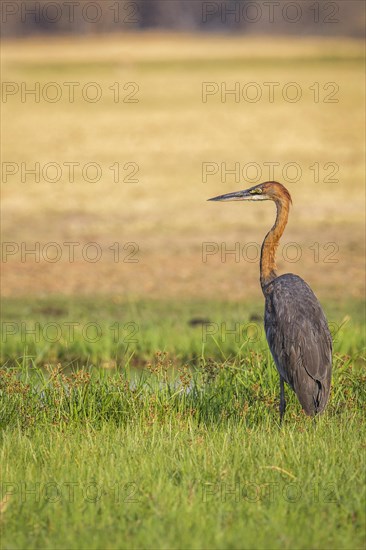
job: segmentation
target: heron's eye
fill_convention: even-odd
[[[260,188],[254,188],[256,189],[252,189],[250,192],[250,194],[260,194],[262,193],[262,189]]]

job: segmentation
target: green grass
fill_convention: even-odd
[[[335,357],[332,398],[326,414],[314,421],[304,416],[293,394],[289,394],[287,416],[281,428],[278,423],[276,371],[269,359],[254,353],[248,357],[228,363],[204,361],[195,369],[180,365],[174,375],[168,355],[157,354],[151,364],[132,379],[128,370],[112,374],[102,370],[81,370],[65,375],[60,367],[45,371],[23,367],[3,371],[1,381],[2,548],[364,548],[364,445],[365,429],[362,412],[365,376],[348,357]]]
[[[252,351],[267,354],[268,350],[263,325],[263,301],[222,302],[217,300],[188,300],[184,301],[154,300],[140,300],[131,302],[105,297],[77,299],[57,296],[40,299],[5,299],[2,304],[2,362],[12,363],[29,361],[38,366],[59,362],[81,366],[90,365],[121,366],[141,366],[158,350],[167,351],[177,362],[188,361],[195,363],[202,356],[222,360],[245,355]],[[329,302],[324,305],[333,338],[335,352],[352,356],[357,355],[364,345],[363,305],[358,301],[349,299],[338,302]]]
[[[288,406],[284,423],[279,426],[278,403],[278,375],[265,342],[224,342],[218,337],[202,346],[202,327],[190,327],[188,320],[199,315],[229,322],[261,312],[260,304],[179,303],[151,302],[127,304],[104,301],[49,299],[5,302],[6,319],[43,322],[97,319],[105,327],[117,320],[138,319],[142,327],[139,344],[114,361],[108,355],[108,345],[99,341],[83,351],[83,339],[76,340],[73,353],[60,342],[42,352],[43,341],[36,344],[35,355],[24,353],[21,341],[5,341],[4,364],[0,376],[1,478],[1,548],[143,548],[249,548],[363,548],[365,540],[364,443],[366,433],[363,415],[365,396],[362,309],[354,302],[327,305],[328,317],[340,320],[346,311],[349,316],[336,337],[331,400],[324,415],[314,420],[305,417],[294,394],[287,389]],[[153,353],[152,347],[165,342],[166,351]],[[51,356],[60,361],[58,365],[48,360]]]

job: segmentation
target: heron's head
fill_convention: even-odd
[[[247,189],[218,196],[208,199],[210,201],[248,201],[271,200],[278,202],[284,202],[291,203],[291,197],[287,189],[280,183],[274,181],[270,181],[252,187]]]

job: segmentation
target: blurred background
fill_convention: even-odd
[[[364,38],[364,3],[357,0],[342,0],[338,2],[299,0],[295,2],[275,1],[228,0],[223,2],[192,0],[102,0],[98,2],[86,0],[71,1],[23,0],[5,0],[2,8],[3,36],[21,36],[39,34],[86,34],[120,32],[128,30],[160,29],[181,31],[258,34],[329,35],[348,36]]]
[[[348,299],[357,308],[364,294],[364,52],[363,47],[364,3],[359,1],[317,2],[272,2],[130,1],[68,2],[2,1],[2,260],[3,264],[2,293],[18,314],[29,300],[107,296],[117,305],[140,300],[196,301],[200,300],[253,301],[263,306],[259,280],[259,247],[276,214],[272,203],[206,203],[207,198],[274,178],[287,186],[294,199],[290,219],[278,253],[279,272],[294,272],[306,279],[321,299],[335,304]]]

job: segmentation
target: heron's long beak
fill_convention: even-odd
[[[249,190],[241,190],[243,191],[239,191],[226,194],[218,196],[208,199],[208,201],[238,201],[249,200],[253,198],[251,194],[250,195]]]

